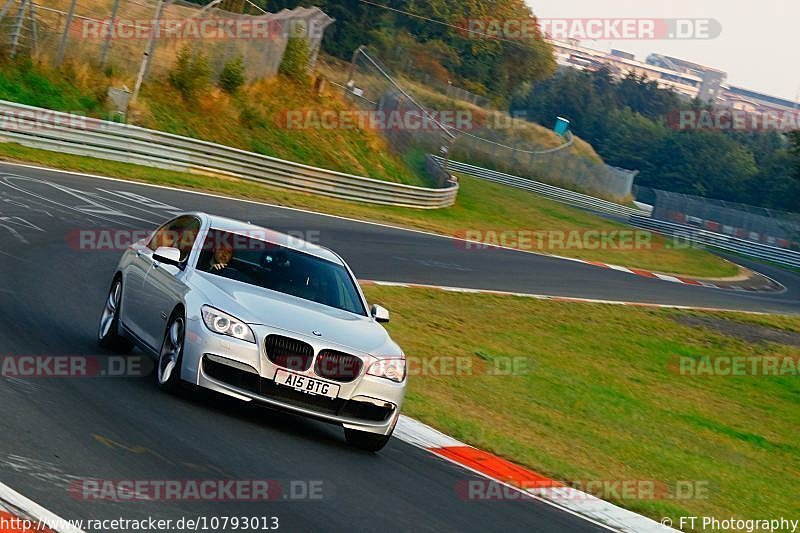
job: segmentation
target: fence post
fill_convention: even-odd
[[[347,85],[349,88],[350,83],[353,79],[355,73],[356,67],[356,63],[358,56],[362,51],[365,47],[364,45],[360,45],[354,52],[352,56],[349,68],[347,81]]]
[[[34,54],[38,54],[38,29],[37,25],[35,8],[35,4],[32,0],[30,3],[30,8],[29,12],[31,20],[32,42],[32,50]]]
[[[129,103],[133,103],[136,101],[144,79],[149,71],[149,66],[151,61],[151,57],[155,47],[155,37],[158,32],[152,32],[149,39],[147,47],[144,53],[131,98]],[[164,3],[164,0],[158,0],[155,13],[154,24],[158,26],[160,23],[161,15]]]
[[[57,53],[55,65],[59,67],[63,60],[68,39],[70,27],[74,16],[77,0],[72,0],[70,6],[61,40]]]
[[[101,68],[105,67],[110,47],[113,29],[115,24],[120,2],[120,0],[114,0],[111,17],[109,21],[107,33],[105,37],[105,40],[101,54],[100,64]]]
[[[15,57],[19,43],[21,31],[27,5],[28,0],[22,0],[13,32],[12,44],[12,48],[10,52],[10,57],[13,58]]]
[[[7,13],[16,1],[17,0],[8,0],[1,10],[0,11],[0,19],[4,18]]]

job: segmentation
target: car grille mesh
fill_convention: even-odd
[[[317,357],[314,370],[316,374],[322,377],[341,382],[350,382],[357,378],[361,373],[363,365],[363,361],[358,357],[345,353],[332,350],[322,350]]]
[[[312,346],[304,342],[291,338],[278,335],[268,335],[265,341],[265,347],[266,353],[270,361],[277,365],[291,370],[300,371],[305,371],[310,368],[313,358],[313,350]]]

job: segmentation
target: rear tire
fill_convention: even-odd
[[[169,321],[157,362],[155,376],[158,387],[163,391],[172,393],[177,392],[181,383],[181,373],[185,331],[185,319],[181,312],[175,311]]]
[[[130,353],[135,344],[125,337],[119,334],[122,294],[122,280],[118,276],[113,282],[109,291],[100,319],[98,334],[98,344],[102,347],[118,353],[125,354]]]

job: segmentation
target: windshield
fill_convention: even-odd
[[[309,254],[264,241],[211,228],[206,237],[197,264],[197,270],[279,292],[365,316],[366,312],[352,278],[343,266]]]

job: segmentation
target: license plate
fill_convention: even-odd
[[[274,380],[276,384],[290,387],[294,389],[308,394],[325,396],[331,398],[337,398],[341,386],[299,374],[278,369]]]

